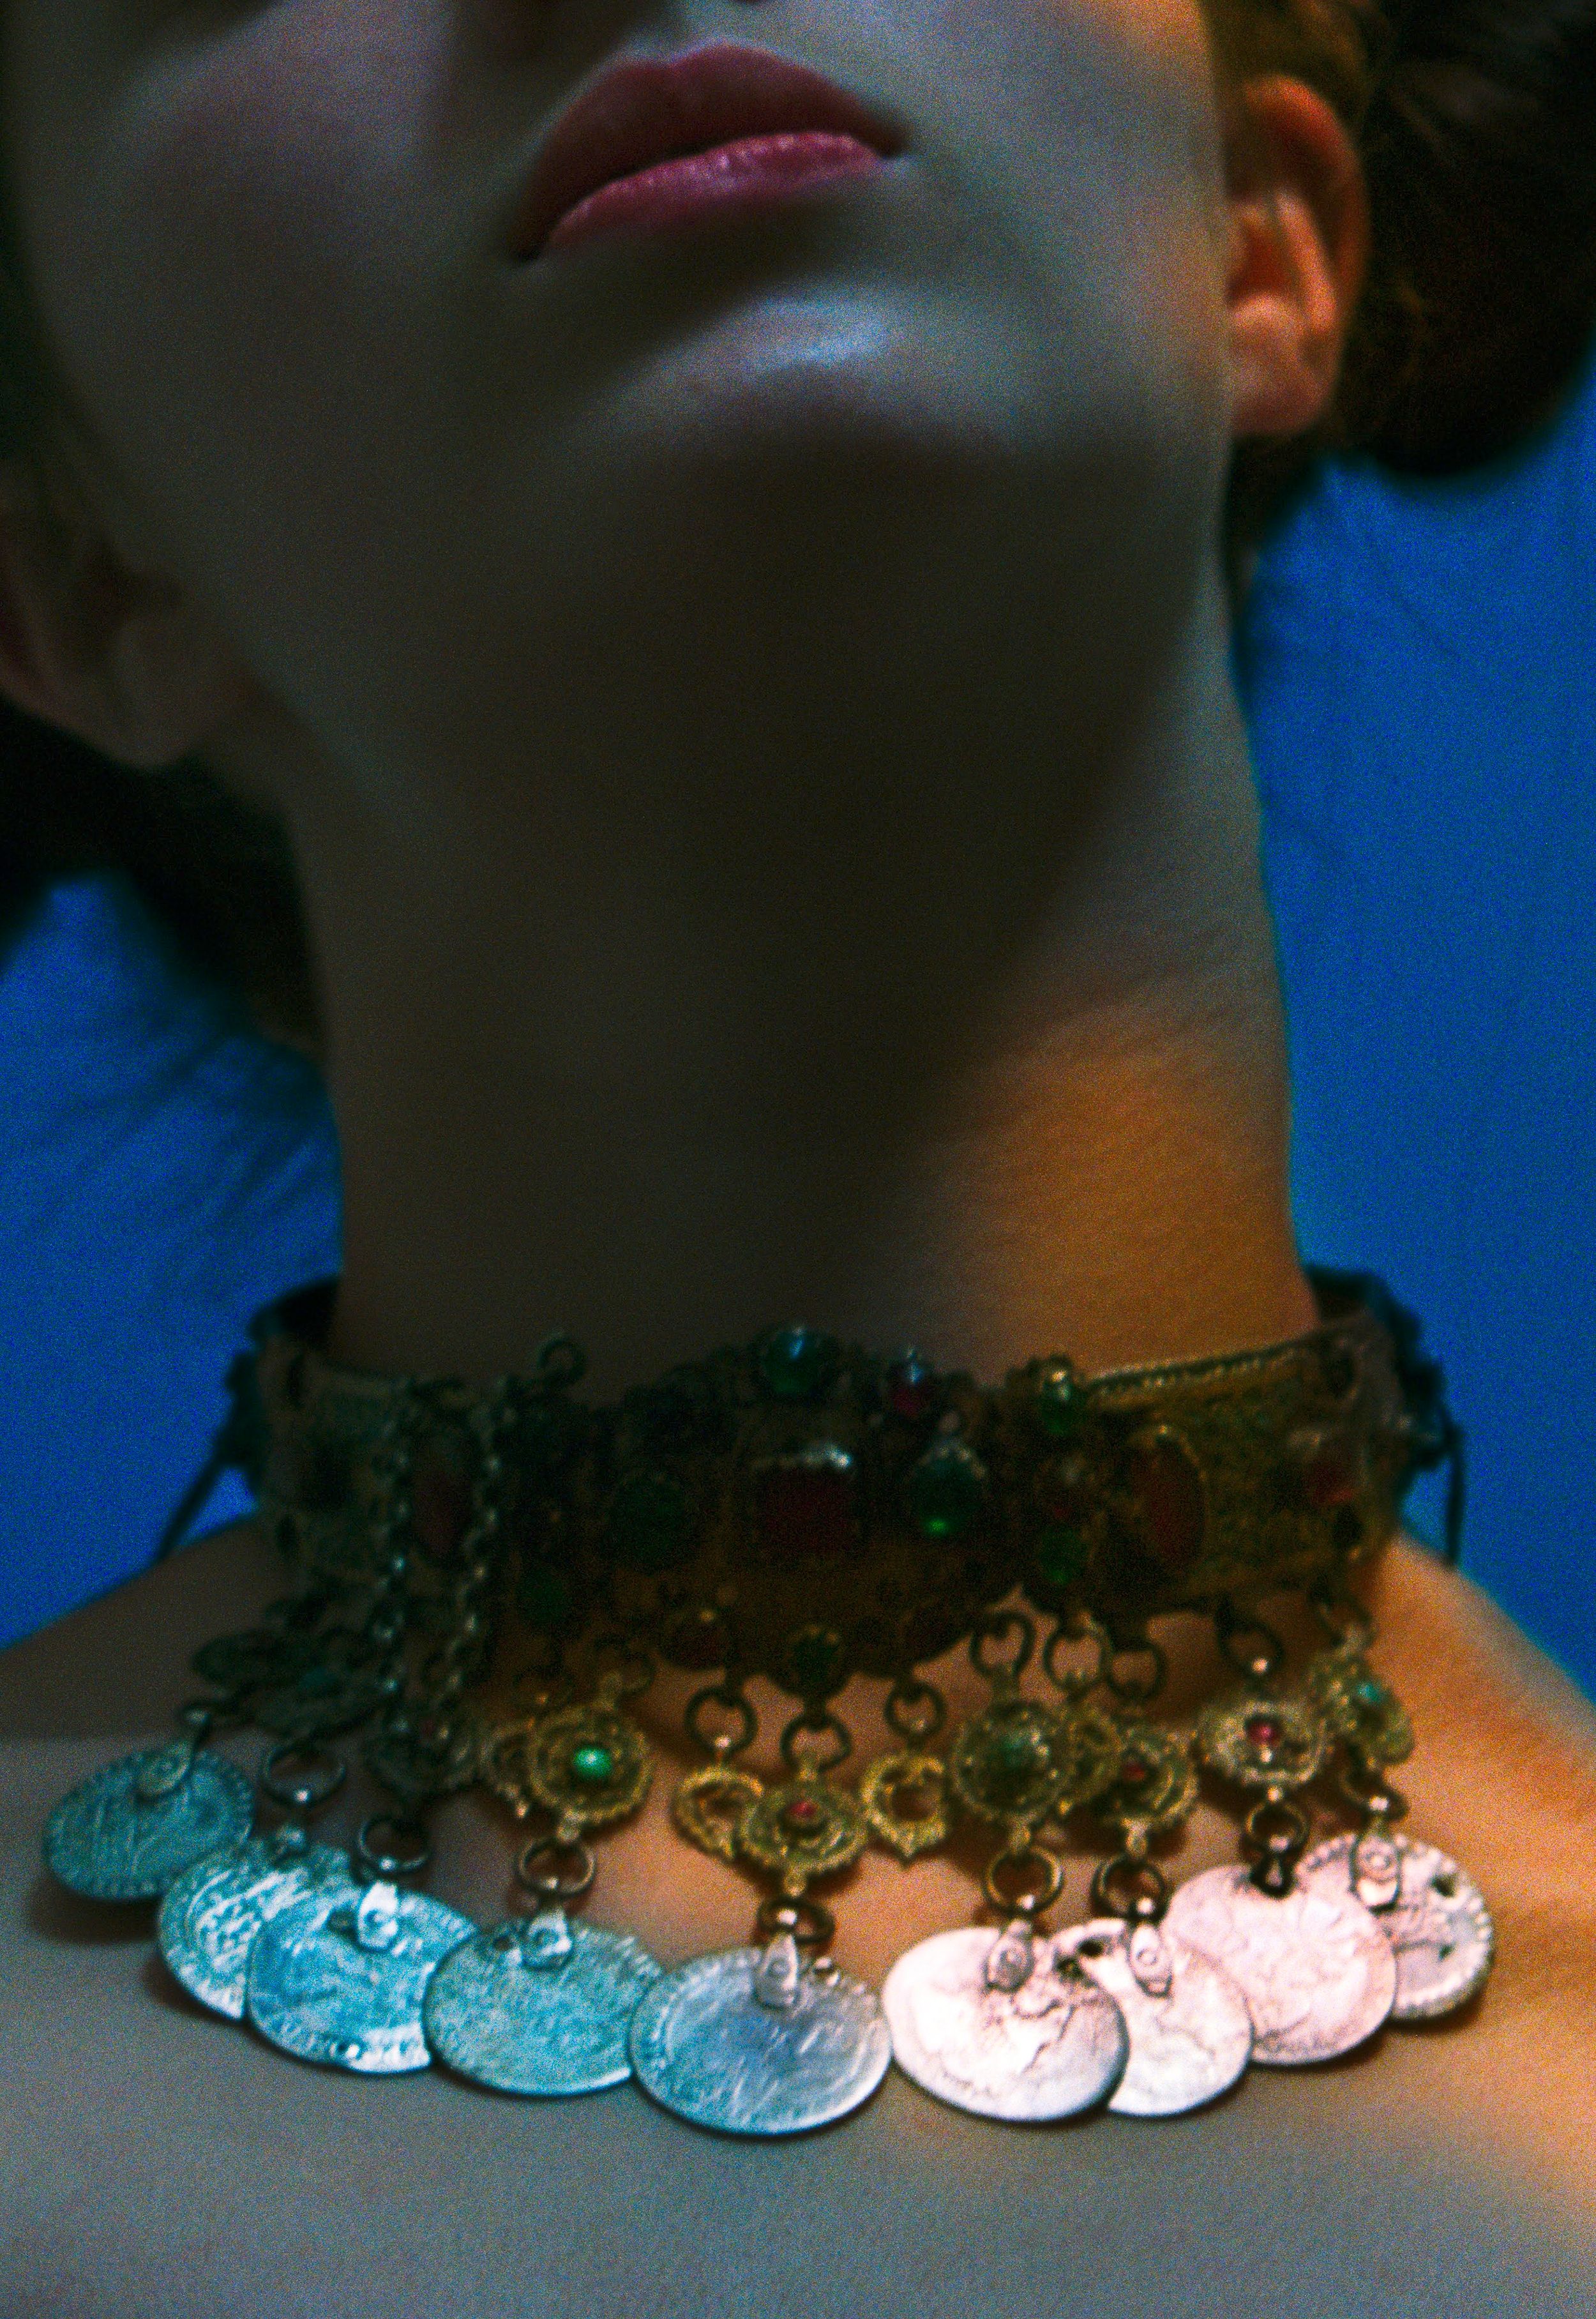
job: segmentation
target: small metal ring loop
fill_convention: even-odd
[[[1278,1674],[1285,1663],[1286,1652],[1283,1639],[1261,1620],[1239,1612],[1228,1598],[1221,1602],[1215,1615],[1216,1636],[1222,1654],[1233,1671],[1254,1682],[1266,1682]],[[1245,1647],[1249,1638],[1262,1640],[1263,1650],[1248,1651]]]
[[[1058,1856],[1039,1845],[1027,1844],[1000,1851],[987,1866],[982,1887],[989,1905],[1010,1917],[1020,1916],[1032,1920],[1056,1902],[1064,1884],[1064,1867]],[[1015,1893],[1006,1890],[999,1873],[1006,1867],[1029,1868],[1041,1863],[1043,1875],[1040,1888],[1023,1889]]]
[[[582,1646],[582,1655],[594,1686],[609,1678],[613,1681],[617,1698],[638,1697],[650,1688],[656,1670],[647,1648],[622,1631],[611,1629],[594,1636]],[[623,1661],[620,1668],[605,1667],[600,1664],[604,1656],[612,1652]]]
[[[1166,1914],[1170,1896],[1169,1882],[1154,1863],[1123,1854],[1100,1863],[1091,1883],[1091,1900],[1094,1913],[1130,1920],[1158,1922]]]
[[[1113,1647],[1104,1674],[1104,1683],[1116,1700],[1124,1705],[1143,1706],[1151,1702],[1162,1691],[1168,1676],[1168,1657],[1162,1647],[1150,1638],[1144,1638]],[[1118,1669],[1117,1662],[1123,1658],[1148,1658],[1152,1662],[1149,1671],[1139,1676]]]
[[[1036,1623],[1026,1614],[1014,1609],[983,1612],[971,1635],[969,1648],[971,1664],[988,1681],[1016,1680],[1027,1669],[1035,1650]],[[1005,1662],[992,1663],[984,1647],[990,1642],[1001,1645],[1017,1631],[1019,1639],[1014,1655]]]
[[[587,1373],[588,1362],[586,1354],[573,1338],[563,1331],[557,1331],[543,1341],[535,1357],[534,1367],[537,1378],[541,1385],[557,1390],[568,1390],[582,1381]]]
[[[946,1725],[948,1711],[946,1701],[939,1689],[927,1682],[900,1676],[894,1683],[884,1704],[884,1717],[893,1733],[913,1745],[924,1746],[939,1736]],[[928,1711],[917,1716],[914,1712],[916,1702],[929,1701]]]
[[[798,1948],[827,1949],[835,1935],[835,1918],[828,1908],[807,1896],[781,1899],[768,1895],[761,1903],[755,1919],[757,1937],[766,1945],[784,1933],[790,1933]]]
[[[1250,1810],[1245,1824],[1245,1839],[1262,1855],[1253,1872],[1253,1881],[1260,1889],[1276,1893],[1289,1890],[1294,1868],[1306,1848],[1311,1836],[1310,1822],[1298,1808],[1283,1799],[1267,1799]]]
[[[582,1897],[591,1889],[597,1876],[597,1861],[590,1846],[582,1840],[564,1844],[553,1836],[535,1838],[523,1848],[515,1863],[515,1876],[524,1888],[539,1899],[569,1904]],[[557,1869],[538,1873],[535,1863],[555,1854],[576,1861],[574,1873],[563,1877]]]
[[[838,1767],[852,1754],[852,1736],[834,1712],[827,1710],[816,1718],[806,1710],[791,1719],[780,1734],[780,1749],[783,1764],[795,1772],[823,1777]],[[799,1739],[807,1735],[818,1741],[832,1740],[832,1752],[816,1759],[806,1761],[799,1749]]]
[[[1360,1604],[1345,1593],[1334,1593],[1323,1587],[1311,1591],[1308,1600],[1321,1629],[1336,1646],[1350,1645],[1359,1651],[1366,1650],[1375,1639],[1375,1622]]]
[[[1069,1700],[1083,1698],[1100,1683],[1107,1682],[1114,1655],[1113,1641],[1105,1628],[1088,1612],[1082,1611],[1057,1624],[1043,1648],[1042,1665],[1050,1680]],[[1060,1670],[1056,1658],[1061,1645],[1089,1641],[1096,1650],[1096,1665],[1088,1670]]]
[[[230,1700],[223,1699],[210,1700],[194,1699],[182,1703],[176,1711],[175,1719],[182,1730],[198,1746],[203,1745],[212,1733],[239,1727],[243,1719],[235,1710]]]
[[[757,1714],[744,1693],[711,1684],[696,1692],[685,1710],[684,1720],[689,1736],[712,1757],[720,1759],[742,1754],[752,1743],[758,1731]],[[707,1733],[702,1725],[704,1710],[710,1705],[719,1706],[736,1719],[737,1734]]]
[[[1384,1782],[1378,1768],[1357,1759],[1342,1767],[1339,1782],[1343,1793],[1362,1814],[1375,1816],[1388,1823],[1394,1823],[1406,1817],[1409,1807],[1405,1796]]]
[[[259,1786],[268,1799],[286,1810],[306,1813],[321,1809],[343,1787],[348,1772],[346,1761],[312,1739],[286,1739],[276,1742],[264,1753],[258,1774]],[[294,1777],[288,1767],[294,1764],[322,1767],[319,1773],[310,1769]]]
[[[421,1873],[432,1858],[432,1845],[425,1828],[419,1821],[389,1812],[369,1816],[359,1828],[355,1840],[354,1854],[356,1864],[369,1878],[388,1881]],[[396,1848],[409,1837],[409,1850]]]
[[[559,1665],[556,1654],[555,1665],[546,1669],[534,1664],[522,1667],[512,1680],[511,1691],[518,1707],[535,1719],[571,1703],[573,1685]]]

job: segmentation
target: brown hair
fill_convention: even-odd
[[[1259,134],[1241,99],[1249,81],[1279,74],[1307,83],[1336,110],[1361,158],[1372,211],[1372,256],[1330,410],[1308,435],[1239,444],[1227,492],[1222,546],[1232,609],[1240,612],[1249,558],[1301,497],[1328,456],[1364,455],[1401,474],[1443,477],[1487,465],[1552,424],[1581,372],[1596,323],[1596,0],[1204,0],[1224,120],[1245,153]],[[230,798],[194,760],[156,774],[125,769],[0,699],[0,926],[17,926],[50,880],[72,871],[117,867],[130,877],[194,960],[241,989],[266,1029],[313,1044],[318,1010],[292,860],[281,828]],[[26,282],[10,187],[0,167],[0,466],[14,472],[43,514],[49,457],[73,399],[58,374]]]

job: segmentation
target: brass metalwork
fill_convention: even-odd
[[[884,1755],[871,1762],[860,1780],[859,1802],[872,1833],[906,1863],[944,1843],[951,1833],[947,1769],[941,1758],[910,1747]],[[894,1799],[906,1790],[933,1791],[932,1809],[914,1818],[894,1809]]]
[[[490,1783],[522,1818],[532,1805],[541,1805],[555,1817],[556,1840],[570,1844],[586,1830],[609,1825],[637,1811],[647,1796],[654,1773],[654,1753],[634,1723],[618,1710],[614,1678],[607,1678],[597,1701],[497,1730],[481,1761]],[[583,1757],[591,1763],[584,1777]]]
[[[676,1826],[696,1846],[733,1864],[737,1857],[738,1830],[749,1811],[764,1793],[763,1783],[753,1775],[733,1769],[729,1764],[717,1763],[685,1775],[673,1792],[672,1809]]]
[[[1223,1777],[1245,1790],[1282,1795],[1304,1786],[1316,1776],[1323,1764],[1330,1734],[1322,1716],[1309,1698],[1250,1692],[1210,1704],[1198,1719],[1195,1746],[1204,1760]]]
[[[1305,1684],[1334,1735],[1359,1755],[1371,1764],[1392,1764],[1404,1761],[1412,1752],[1414,1738],[1410,1719],[1389,1686],[1373,1674],[1361,1649],[1353,1643],[1312,1659],[1305,1671]]]
[[[781,1787],[765,1790],[751,1804],[736,1827],[736,1853],[780,1877],[782,1891],[792,1899],[800,1897],[812,1880],[839,1872],[855,1862],[870,1842],[870,1824],[857,1800],[807,1771]]]

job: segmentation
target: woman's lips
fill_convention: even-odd
[[[861,176],[883,167],[882,155],[853,137],[825,131],[776,132],[746,137],[702,152],[663,161],[601,186],[573,205],[555,225],[545,246],[552,250],[602,233],[664,227],[705,214],[750,211],[771,205],[823,183]]]

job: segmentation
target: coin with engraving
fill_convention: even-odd
[[[1364,2043],[1389,2017],[1396,1989],[1393,1953],[1373,1916],[1353,1894],[1298,1884],[1279,1898],[1258,1890],[1246,1867],[1209,1870],[1177,1889],[1164,1921],[1166,1930],[1214,1960],[1241,1989],[1254,2024],[1253,2062],[1266,2065],[1299,2066],[1331,2059]]]
[[[577,2095],[623,2083],[632,2073],[627,2040],[632,2016],[663,1969],[636,1939],[565,1919],[563,1911],[550,1910],[533,1917],[510,1920],[461,1944],[440,1963],[427,1988],[421,2017],[434,2055],[464,2076],[501,2091],[531,2096]]]
[[[123,1757],[92,1775],[59,1803],[48,1819],[43,1836],[44,1858],[52,1873],[69,1889],[87,1898],[120,1901],[157,1899],[196,1860],[248,1836],[254,1810],[251,1783],[227,1760],[179,1742]]]
[[[431,2064],[420,2016],[427,1982],[442,1958],[477,1930],[470,1919],[430,1898],[378,1882],[364,1890],[352,1883],[319,1890],[262,1926],[249,1954],[246,1988],[247,2017],[266,2039],[298,2058],[363,2073],[398,2073],[423,2070]]]
[[[1013,1986],[994,1986],[987,1968],[1004,1936],[988,1928],[967,1927],[932,1936],[897,1959],[881,1992],[898,2068],[935,2098],[975,2114],[1019,2122],[1042,2122],[1075,2115],[1105,2100],[1122,2080],[1130,2053],[1126,2024],[1115,2001],[1069,1957],[1046,1938],[1034,1941],[1024,1977]]]
[[[765,1953],[753,1947],[704,1954],[663,1973],[642,1999],[633,2018],[629,2043],[633,2067],[640,2084],[662,2106],[695,2124],[729,2134],[774,2136],[798,2133],[838,2120],[861,2106],[877,2089],[892,2060],[891,2042],[879,1999],[865,1984],[845,1974],[798,1973],[784,2005],[766,2004],[755,1995],[755,1980]]]
[[[1370,1909],[1394,1952],[1397,1990],[1391,2017],[1399,2022],[1434,2018],[1466,2003],[1484,1983],[1494,1955],[1494,1929],[1483,1896],[1466,1872],[1438,1848],[1398,1834],[1380,1840],[1394,1851],[1397,1877],[1384,1880],[1375,1899],[1365,1881],[1356,1881],[1352,1860],[1356,1837],[1347,1834],[1321,1845],[1303,1859],[1297,1870],[1297,1881],[1342,1892],[1352,1890]],[[1360,1867],[1369,1866],[1370,1843],[1360,1848]]]
[[[302,1830],[284,1828],[204,1856],[167,1889],[157,1916],[157,1938],[163,1958],[177,1981],[202,2004],[236,2021],[244,2018],[247,1969],[250,1952],[262,1925],[323,1887],[351,1881],[347,1854],[333,1846],[308,1846]]]
[[[1131,2047],[1125,2071],[1107,2107],[1122,2115],[1159,2117],[1181,2114],[1218,2098],[1241,2077],[1252,2054],[1253,2031],[1246,1998],[1227,1972],[1207,1956],[1158,1925],[1129,1925],[1116,1917],[1092,1920],[1059,1936],[1059,1942],[1114,2000],[1124,2017]]]

